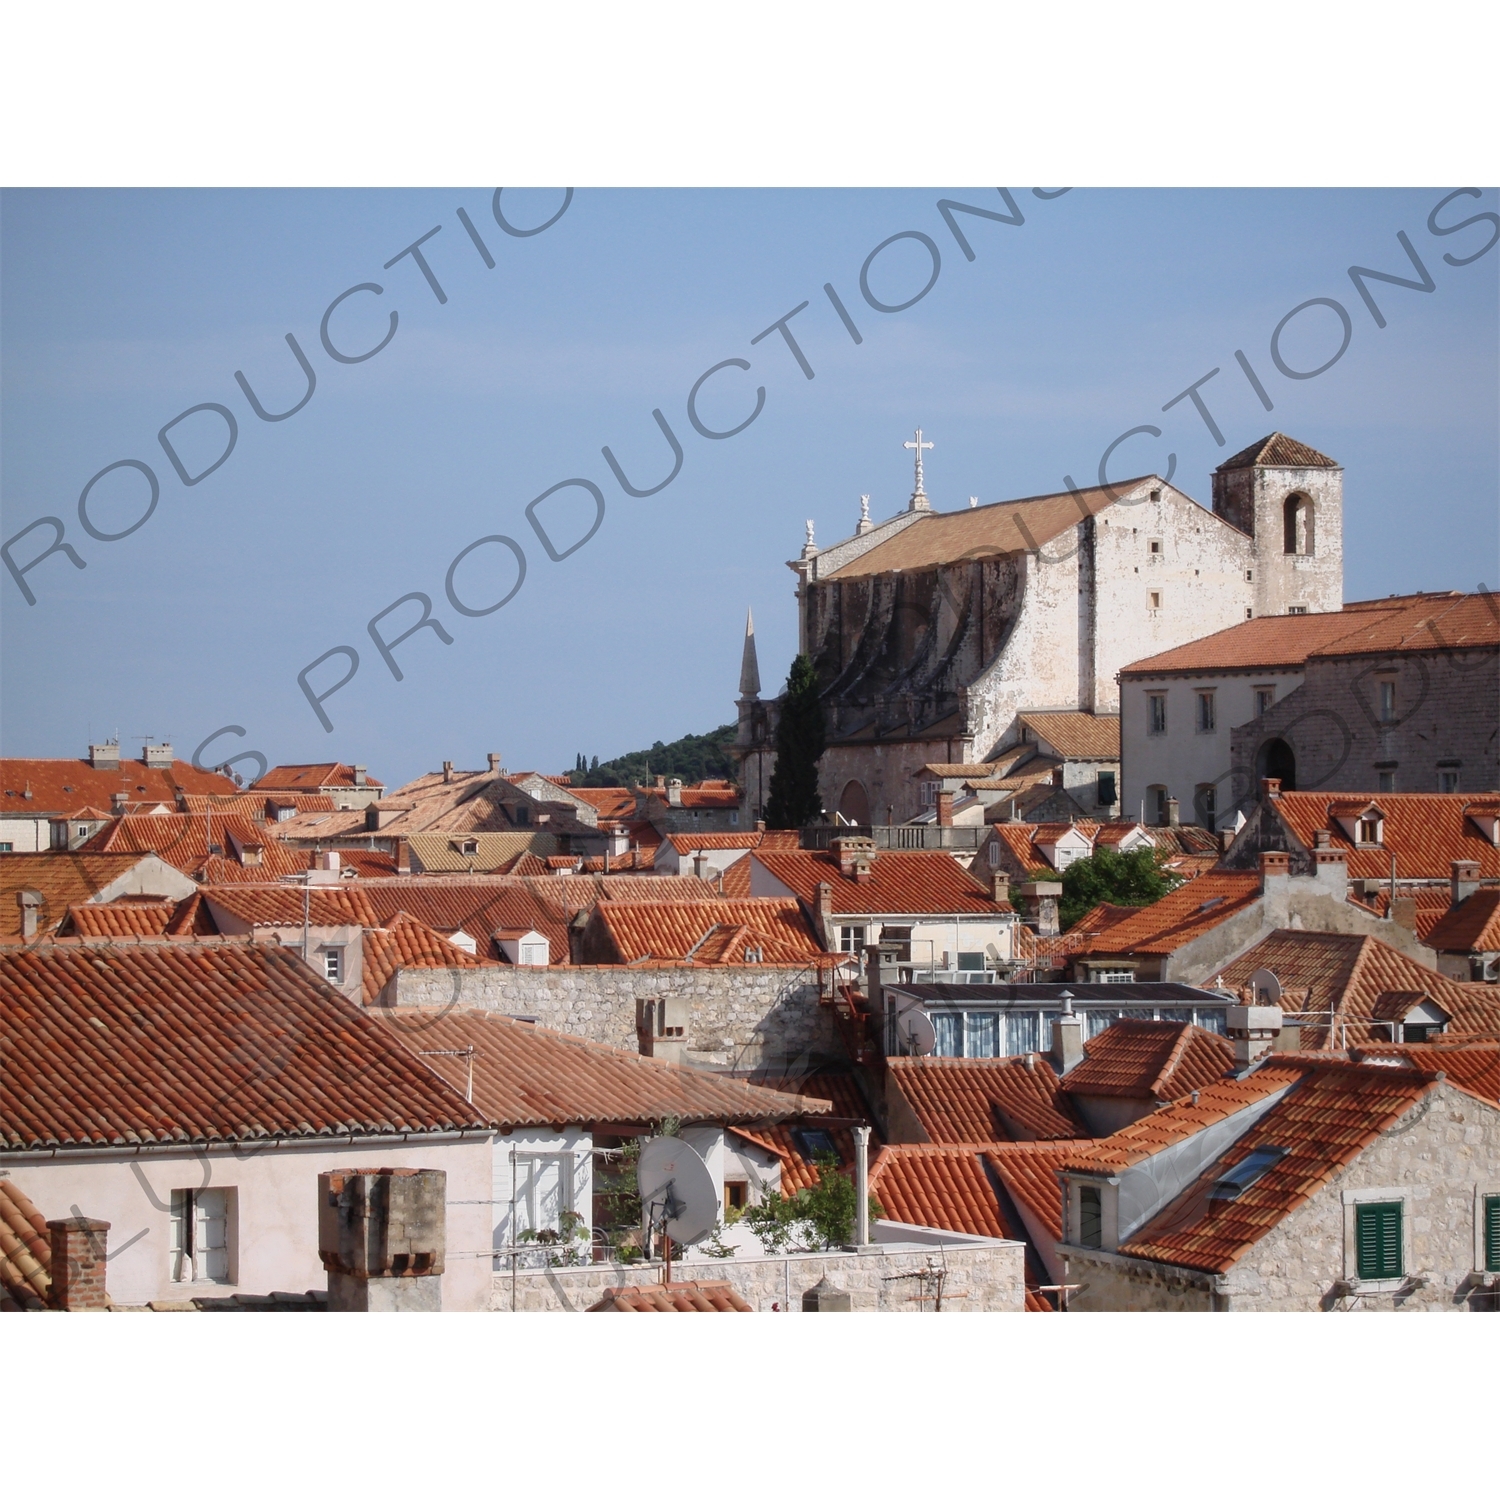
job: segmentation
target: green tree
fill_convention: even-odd
[[[851,1176],[842,1174],[837,1156],[823,1153],[816,1158],[817,1185],[803,1188],[792,1199],[775,1192],[767,1192],[760,1204],[747,1207],[741,1216],[768,1253],[777,1254],[793,1248],[825,1249],[853,1242],[857,1204],[856,1188]],[[869,1214],[872,1221],[885,1213],[873,1194],[869,1199]]]
[[[771,778],[766,809],[767,827],[775,829],[799,829],[819,817],[823,810],[817,782],[817,764],[826,747],[826,722],[812,660],[803,653],[794,660],[780,706],[780,715],[775,737],[776,765]]]
[[[1101,848],[1088,858],[1075,861],[1061,873],[1063,892],[1059,909],[1060,926],[1066,931],[1092,908],[1101,903],[1134,906],[1146,906],[1158,900],[1181,882],[1163,867],[1164,852],[1154,846],[1136,849],[1126,853],[1110,848]],[[1041,875],[1032,878],[1057,878]]]

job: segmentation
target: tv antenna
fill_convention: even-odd
[[[701,1156],[681,1137],[651,1137],[642,1144],[637,1167],[637,1180],[648,1239],[660,1235],[664,1242],[666,1267],[665,1280],[671,1281],[671,1241],[687,1247],[705,1238],[717,1226],[720,1206],[714,1182]]]

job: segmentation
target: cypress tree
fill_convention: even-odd
[[[767,826],[774,829],[798,829],[818,818],[823,810],[817,782],[817,764],[826,746],[826,723],[812,660],[805,654],[794,659],[782,699],[775,741],[777,760],[771,779],[766,809]]]

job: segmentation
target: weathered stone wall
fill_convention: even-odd
[[[1250,797],[1260,774],[1261,749],[1274,739],[1284,740],[1295,756],[1295,787],[1282,782],[1285,790],[1378,793],[1382,770],[1394,774],[1394,791],[1439,791],[1439,769],[1458,770],[1458,790],[1476,793],[1500,788],[1500,651],[1493,647],[1392,655],[1310,658],[1304,683],[1260,718],[1234,730],[1231,745],[1236,797]],[[1377,681],[1388,673],[1395,675],[1397,720],[1390,725],[1377,718]]]
[[[687,1014],[687,1049],[694,1061],[744,1068],[770,1063],[838,1055],[831,1008],[820,1003],[816,971],[801,967],[768,965],[655,969],[603,966],[536,968],[497,966],[472,969],[403,969],[380,996],[382,1005],[483,1008],[534,1018],[542,1026],[633,1051],[637,1050],[637,1000],[677,999]]]
[[[1061,1247],[1059,1253],[1065,1258],[1067,1282],[1080,1288],[1070,1294],[1069,1311],[1152,1312],[1199,1312],[1224,1310],[1222,1302],[1214,1297],[1214,1277],[1178,1268],[1070,1245]]]
[[[871,1253],[836,1252],[778,1257],[735,1257],[674,1267],[676,1280],[725,1280],[756,1311],[801,1311],[802,1294],[824,1279],[851,1294],[854,1311],[934,1312],[933,1284],[916,1278],[933,1266],[945,1271],[942,1312],[1019,1312],[1024,1310],[1024,1247],[1020,1242],[976,1241],[966,1244],[876,1246]],[[490,1310],[525,1312],[585,1311],[602,1298],[605,1287],[649,1285],[661,1282],[660,1265],[630,1267],[602,1265],[519,1272],[513,1280],[509,1272],[494,1275]]]

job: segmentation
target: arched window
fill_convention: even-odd
[[[866,790],[858,780],[851,780],[845,784],[840,797],[838,812],[846,824],[858,826],[867,826],[870,822],[869,802]]]
[[[1294,494],[1287,497],[1283,504],[1284,554],[1311,556],[1315,552],[1314,510],[1312,500],[1304,494]]]
[[[1273,778],[1279,780],[1283,791],[1296,791],[1295,758],[1291,748],[1282,738],[1272,738],[1261,746],[1257,755],[1257,779]]]

